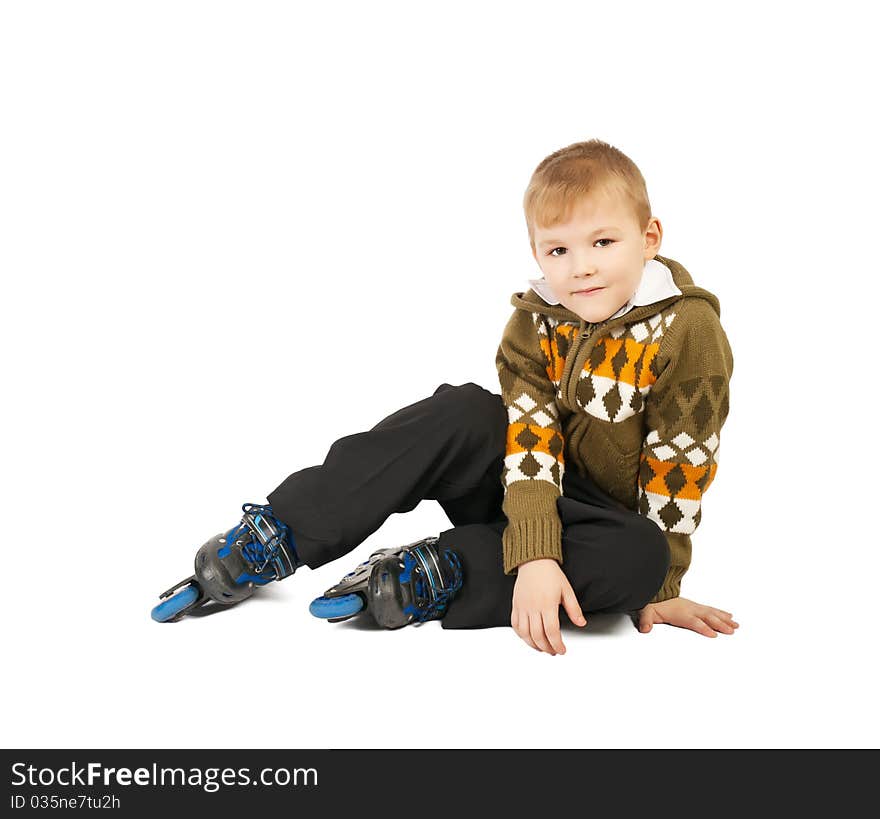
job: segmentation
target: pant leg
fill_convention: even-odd
[[[563,569],[584,612],[626,612],[642,608],[654,596],[664,580],[670,559],[666,537],[652,521],[628,509],[605,493],[587,476],[566,472],[563,483],[563,496],[558,499],[557,506],[563,525],[562,545]],[[461,589],[450,603],[442,622],[443,629],[480,628],[510,625],[513,590],[516,577],[503,574],[502,535],[507,521],[459,526],[441,533],[439,545],[454,548],[461,558],[464,581]],[[560,619],[567,617],[561,607]]]
[[[323,464],[303,469],[288,476],[267,498],[276,516],[290,527],[298,558],[312,569],[350,552],[380,527],[391,514],[410,511],[424,499],[437,499],[455,526],[494,520],[502,516],[503,487],[500,478],[506,442],[507,415],[500,397],[471,382],[457,387],[442,383],[432,396],[396,411],[368,431],[342,437],[331,445]]]

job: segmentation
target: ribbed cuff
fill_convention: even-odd
[[[503,547],[504,571],[506,575],[514,574],[517,566],[528,561],[543,558],[553,558],[562,564],[562,525],[558,516],[510,521],[505,529],[502,537]]]
[[[666,576],[660,589],[654,597],[648,602],[655,603],[680,596],[680,586],[682,577],[687,572],[687,567],[674,565],[669,567]]]

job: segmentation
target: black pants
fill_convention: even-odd
[[[454,548],[461,558],[464,582],[442,621],[443,628],[479,628],[509,625],[515,576],[504,575],[501,539],[507,521],[502,511],[503,489],[500,477],[506,448],[507,414],[500,396],[471,383],[455,387],[443,383],[433,395],[395,412],[370,430],[341,438],[332,444],[323,464],[296,471],[267,497],[277,517],[290,527],[299,559],[313,569],[348,553],[376,531],[392,513],[410,512],[424,499],[437,499],[454,527],[441,533],[438,545]],[[563,496],[556,502],[563,526],[563,569],[584,612],[627,612],[643,607],[661,587],[670,560],[666,540],[657,525],[608,496],[591,481],[570,468],[564,471]],[[437,533],[414,533],[411,540]]]

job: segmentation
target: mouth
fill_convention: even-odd
[[[590,288],[583,290],[575,291],[572,295],[590,295],[605,288],[599,287],[594,288]]]

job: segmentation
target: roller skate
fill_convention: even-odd
[[[421,623],[444,616],[449,603],[462,584],[462,571],[459,556],[449,548],[437,549],[438,537],[429,537],[398,548],[386,548],[377,550],[354,570],[310,604],[309,611],[315,616],[333,622],[346,620],[364,611],[368,611],[379,625],[389,629],[396,629],[414,622]]]
[[[161,594],[162,602],[153,608],[150,616],[158,622],[173,622],[209,604],[230,605],[250,597],[255,588],[291,575],[299,565],[288,527],[272,515],[271,507],[245,503],[242,507],[243,516],[239,524],[226,532],[216,535],[201,546],[195,557],[195,573]]]

